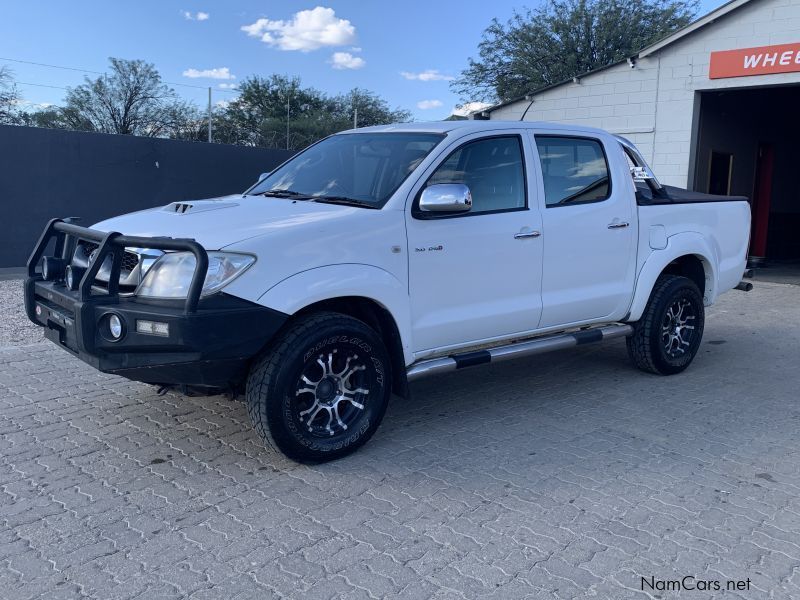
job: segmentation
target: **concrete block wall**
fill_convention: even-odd
[[[713,80],[708,79],[710,52],[715,51],[787,43],[800,42],[800,0],[752,0],[745,5],[658,51],[639,59],[634,69],[625,62],[584,77],[577,84],[570,82],[537,94],[526,116],[525,121],[551,121],[598,127],[626,136],[636,144],[664,183],[686,187],[690,181],[693,121],[696,115],[695,103],[701,91],[794,83],[800,85],[800,73],[777,74]],[[529,103],[523,100],[492,111],[491,119],[519,120]]]

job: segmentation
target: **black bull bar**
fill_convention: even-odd
[[[69,264],[76,244],[78,240],[88,240],[99,244],[95,258],[89,265],[78,286],[80,301],[84,302],[90,299],[97,274],[108,256],[112,257],[107,293],[102,296],[109,298],[119,297],[119,280],[123,255],[126,247],[136,247],[167,251],[185,251],[193,253],[196,260],[195,267],[184,306],[184,314],[196,313],[208,267],[208,255],[204,248],[193,239],[177,239],[162,237],[127,236],[117,232],[105,232],[79,226],[62,219],[53,219],[47,224],[27,262],[27,274],[29,278],[36,279],[42,277],[35,271],[51,239],[55,239],[55,247],[53,255],[62,259],[65,264]],[[34,308],[33,303],[25,303],[29,318],[35,322]]]

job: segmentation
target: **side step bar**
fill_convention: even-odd
[[[421,361],[410,366],[407,371],[408,380],[413,381],[427,376],[456,370],[476,365],[525,357],[608,339],[631,336],[633,329],[632,325],[618,324],[537,338],[503,346]]]

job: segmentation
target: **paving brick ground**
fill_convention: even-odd
[[[412,400],[395,400],[376,438],[353,457],[318,467],[299,466],[263,448],[251,428],[242,404],[221,398],[158,397],[151,387],[100,374],[47,343],[0,347],[0,598],[429,598],[800,598],[800,287],[761,283],[749,294],[730,292],[709,314],[705,340],[694,366],[683,375],[663,379],[632,370],[620,342],[483,368],[414,384]],[[670,581],[688,575],[721,582],[720,592],[642,591],[641,576]],[[724,591],[728,580],[750,580],[749,591]]]

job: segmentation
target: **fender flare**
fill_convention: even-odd
[[[387,311],[394,320],[399,333],[406,366],[413,361],[413,356],[410,332],[410,306],[407,286],[386,270],[371,265],[349,263],[318,267],[295,274],[275,284],[258,298],[258,303],[291,316],[306,307],[321,301],[342,297],[354,296],[374,301]]]
[[[717,297],[718,283],[718,275],[716,271],[717,259],[718,254],[705,237],[695,232],[685,232],[668,237],[666,248],[659,250],[654,250],[647,258],[639,271],[636,281],[634,297],[627,315],[624,321],[638,321],[644,312],[656,281],[661,274],[671,262],[683,256],[692,255],[700,259],[705,271],[706,282],[704,296],[704,302],[707,306],[713,303]]]

